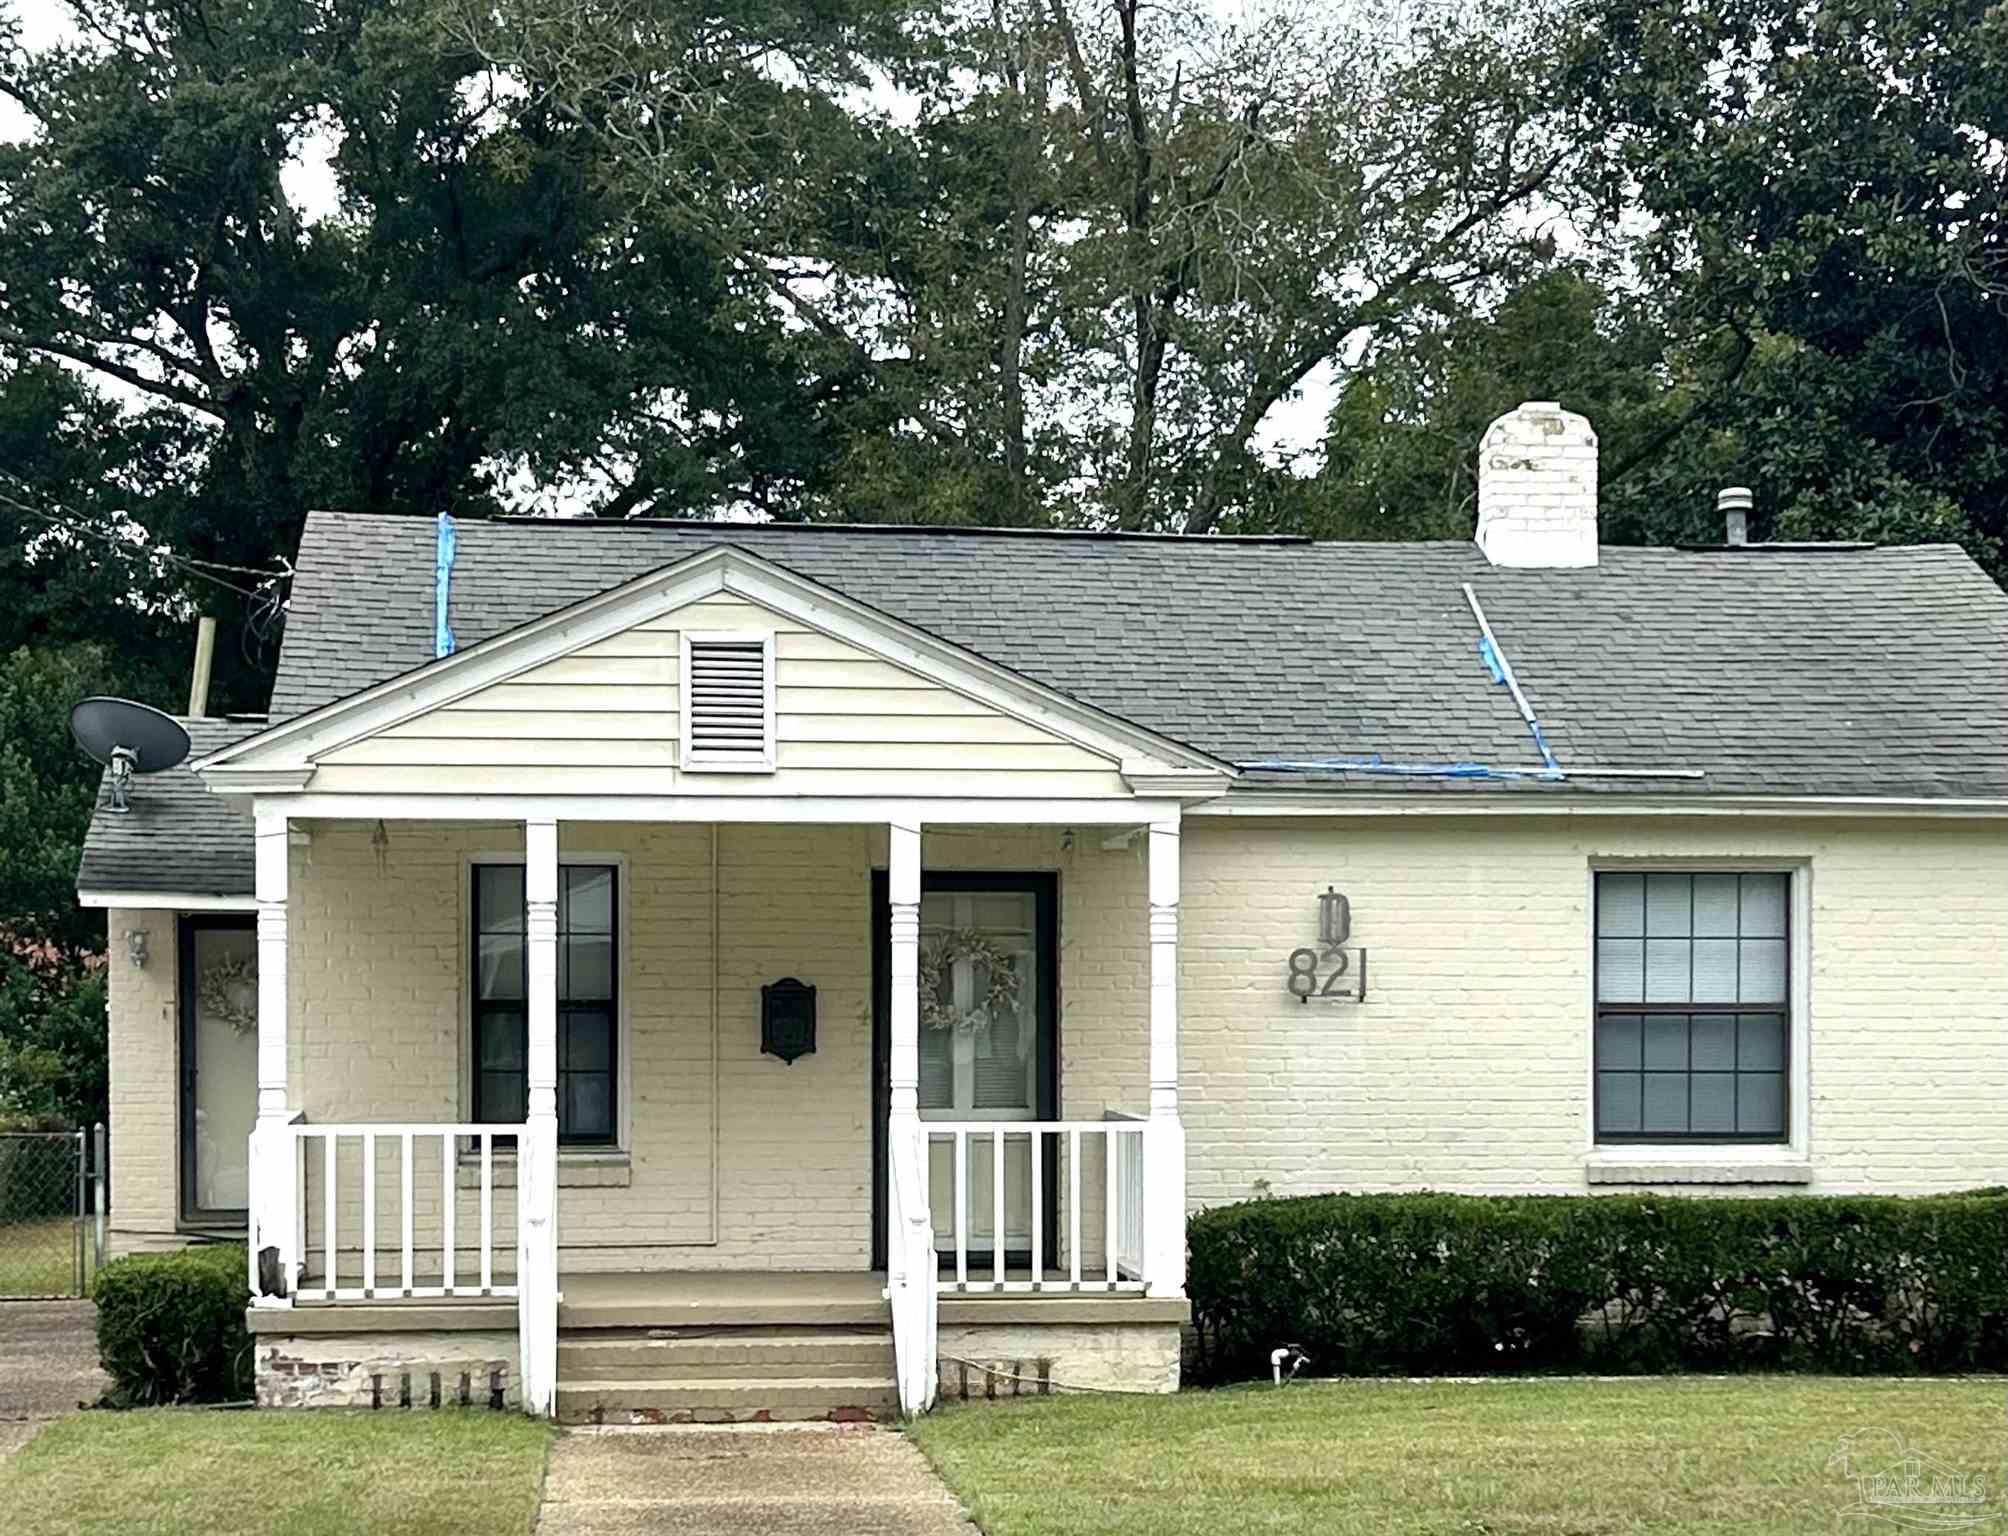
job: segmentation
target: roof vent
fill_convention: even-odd
[[[771,634],[724,633],[720,634],[686,633],[683,651],[683,767],[690,770],[769,772],[775,767],[774,733],[773,640]]]
[[[1732,486],[1720,490],[1717,499],[1717,510],[1725,519],[1727,545],[1742,546],[1748,544],[1748,519],[1754,505],[1753,493],[1748,487]]]
[[[1480,443],[1476,542],[1492,566],[1531,568],[1590,568],[1598,564],[1598,447],[1596,434],[1587,419],[1549,400],[1524,403],[1492,422]]]

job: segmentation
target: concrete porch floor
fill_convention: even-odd
[[[727,1270],[560,1272],[560,1329],[752,1326],[890,1327],[883,1271]],[[384,1297],[365,1301],[303,1301],[288,1309],[250,1309],[252,1331],[300,1334],[513,1328],[516,1310],[514,1298],[413,1299]],[[1190,1313],[1186,1299],[1092,1290],[943,1294],[938,1307],[943,1323],[1058,1324],[1186,1322]],[[1007,1277],[1022,1280],[1029,1272],[1015,1269]],[[1063,1282],[1065,1274],[1049,1270],[1050,1279]]]
[[[760,1271],[723,1270],[607,1273],[585,1272],[560,1273],[559,1328],[800,1325],[889,1326],[889,1305],[884,1296],[885,1276],[876,1272]]]

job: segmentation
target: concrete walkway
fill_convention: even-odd
[[[36,1302],[0,1301],[0,1458],[4,1458],[38,1432],[43,1424],[99,1397],[108,1383],[97,1368],[94,1307],[83,1301]]]
[[[957,1504],[910,1441],[893,1430],[861,1424],[576,1430],[559,1437],[553,1452],[536,1536],[844,1536],[977,1536]]]

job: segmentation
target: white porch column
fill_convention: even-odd
[[[921,863],[919,826],[893,825],[889,829],[888,895],[890,911],[890,1121],[897,1127],[903,1122],[917,1124],[919,996],[918,979]]]
[[[249,1146],[249,1278],[254,1305],[285,1306],[298,1280],[295,1149],[288,1128],[293,1113],[289,1102],[287,1016],[289,827],[287,815],[260,806],[254,812],[254,888],[256,904],[258,1113]]]
[[[525,823],[525,861],[527,1008],[527,1119],[518,1145],[518,1240],[519,1338],[525,1410],[546,1417],[554,1411],[558,1296],[556,1218],[557,1132],[557,975],[558,825],[553,819]]]
[[[907,1413],[923,1412],[934,1401],[937,1380],[935,1243],[930,1225],[926,1144],[918,1115],[919,917],[921,890],[920,827],[894,823],[889,826],[888,891],[889,919],[889,1103],[887,1145],[887,1290],[892,1316],[901,1407]]]
[[[1180,825],[1175,812],[1169,819],[1152,823],[1149,830],[1148,869],[1150,967],[1149,1064],[1150,1107],[1145,1160],[1144,1277],[1153,1295],[1182,1295],[1185,1281],[1186,1149],[1178,1102],[1178,1047],[1177,950],[1179,898]]]

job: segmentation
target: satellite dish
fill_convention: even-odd
[[[156,773],[176,766],[186,759],[191,745],[188,733],[179,722],[160,710],[129,700],[103,696],[84,699],[74,707],[69,718],[73,737],[86,753],[109,769],[111,811],[122,813],[129,810],[128,791],[132,775]]]

